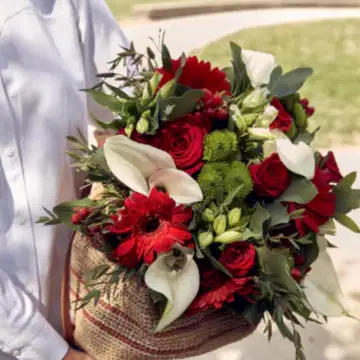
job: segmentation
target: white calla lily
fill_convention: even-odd
[[[190,204],[203,200],[202,192],[197,182],[190,176],[184,172],[177,169],[171,156],[165,152],[148,145],[137,143],[122,135],[118,135],[108,138],[105,142],[103,148],[106,161],[111,171],[115,177],[132,190],[142,194],[147,195],[154,186],[159,186],[164,187],[169,194],[177,203],[184,204]]]
[[[316,261],[311,265],[312,269],[304,279],[304,291],[310,304],[312,305],[315,311],[322,315],[336,317],[349,314],[344,303],[344,297],[340,286],[338,277],[332,261],[327,251],[327,242],[324,236],[318,236],[317,239],[319,246],[319,255]]]
[[[270,105],[268,105],[265,109],[263,113],[263,114],[260,115],[256,121],[256,125],[257,125],[260,127],[267,127],[267,129],[274,120],[275,120],[278,115],[278,111],[279,112],[274,106]]]
[[[277,138],[276,141],[277,152],[282,162],[289,170],[306,178],[310,180],[314,177],[315,169],[315,158],[314,153],[310,146],[301,141],[297,144],[292,143],[290,139],[286,138]]]
[[[145,283],[152,290],[164,295],[167,299],[167,304],[164,312],[155,330],[157,332],[162,330],[180,317],[194,300],[199,290],[200,284],[200,272],[193,258],[194,254],[193,250],[179,246],[179,247],[166,254],[160,254],[155,262],[150,266],[145,274]],[[174,251],[179,251],[181,256],[176,256]]]
[[[269,82],[271,73],[277,65],[274,56],[270,54],[248,50],[242,50],[242,59],[246,67],[247,73],[254,88],[257,88],[263,85],[267,85]]]

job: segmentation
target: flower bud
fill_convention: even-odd
[[[130,138],[134,129],[134,124],[130,124],[126,126],[125,130],[125,134]]]
[[[265,109],[263,113],[258,118],[256,122],[256,125],[260,127],[267,128],[269,127],[271,123],[275,120],[278,114],[278,110],[273,106],[272,105],[268,105]]]
[[[307,116],[305,111],[303,107],[300,103],[296,103],[294,106],[292,111],[294,116],[295,124],[301,129],[306,129],[308,125]]]
[[[241,214],[242,212],[240,208],[233,208],[228,214],[228,224],[231,228],[239,224],[241,218]]]
[[[143,134],[147,132],[149,129],[150,125],[148,120],[143,115],[137,123],[136,126],[136,130],[139,134]]]
[[[175,86],[175,79],[172,79],[163,85],[159,91],[159,95],[163,98],[165,99],[171,97],[173,94]]]
[[[265,93],[262,89],[254,89],[250,94],[246,96],[242,103],[242,109],[255,109],[265,105],[267,103],[267,99]]]
[[[215,237],[214,241],[220,243],[226,244],[230,244],[239,240],[241,235],[242,234],[238,232],[233,230],[229,230],[216,237]]]
[[[202,215],[202,219],[207,222],[212,223],[214,221],[215,217],[214,213],[211,209],[207,208],[206,208],[203,213]]]
[[[225,232],[227,224],[227,219],[225,215],[221,214],[216,217],[213,223],[213,227],[216,234],[219,235]]]
[[[203,232],[198,234],[198,241],[201,248],[205,248],[209,246],[213,241],[213,234],[210,232]]]

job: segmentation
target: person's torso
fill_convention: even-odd
[[[39,225],[35,223],[37,218],[44,215],[43,207],[50,209],[59,202],[69,200],[75,196],[73,173],[70,169],[69,162],[64,153],[67,146],[66,135],[76,135],[77,127],[86,132],[87,112],[86,95],[78,90],[86,87],[82,54],[74,9],[70,0],[2,0],[0,7],[0,266],[14,281],[37,301],[39,299],[39,308],[54,326],[60,328],[60,288],[62,271],[70,234],[65,228]]]

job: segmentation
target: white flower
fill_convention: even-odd
[[[274,56],[270,54],[253,51],[247,50],[242,50],[242,59],[245,64],[247,72],[253,87],[257,88],[263,85],[267,85],[269,82],[271,73],[275,69],[277,65]]]
[[[193,258],[194,254],[193,250],[179,246],[175,249],[166,254],[160,254],[155,262],[150,266],[145,274],[145,283],[151,289],[163,295],[167,298],[167,303],[166,308],[155,330],[157,332],[162,330],[182,315],[193,301],[198,293],[200,285],[200,275],[199,270]],[[178,250],[181,254],[176,257],[174,250]]]
[[[201,201],[203,198],[202,192],[197,182],[190,176],[186,173],[177,169],[171,156],[165,152],[148,145],[137,143],[122,135],[117,135],[107,139],[104,144],[104,153],[106,161],[113,175],[125,185],[132,190],[141,194],[148,195],[151,189],[157,186],[163,187],[176,202],[180,204],[189,204]]]
[[[314,153],[310,146],[301,141],[297,144],[294,144],[286,135],[286,134],[279,130],[261,129],[263,136],[270,139],[264,143],[263,148],[264,157],[268,157],[273,153],[278,153],[280,159],[287,169],[310,180],[314,177],[315,171],[315,158]],[[252,129],[260,134],[260,128],[258,129]]]
[[[247,95],[244,100],[242,104],[242,109],[255,109],[257,108],[265,105],[267,101],[267,97],[266,93],[263,89],[257,88]]]

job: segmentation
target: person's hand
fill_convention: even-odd
[[[92,360],[94,359],[85,353],[78,351],[75,350],[71,348],[69,348],[69,350],[67,354],[65,356],[63,360]]]

